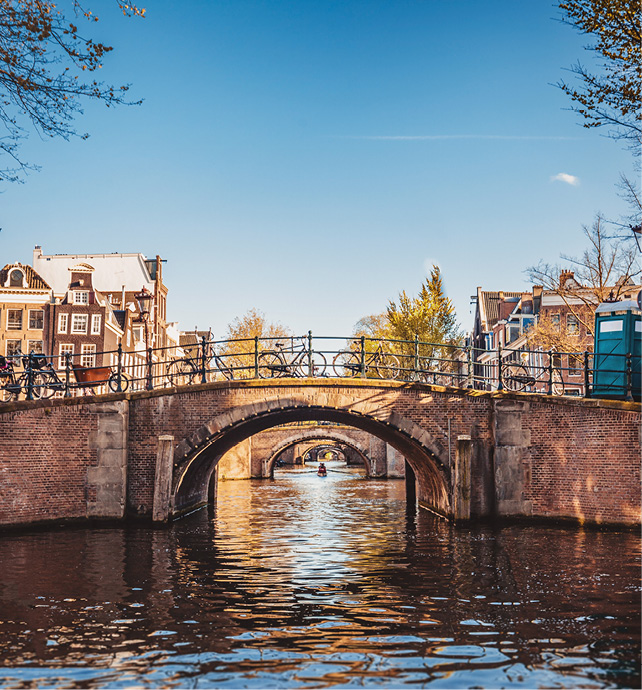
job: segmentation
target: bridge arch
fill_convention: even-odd
[[[427,431],[406,417],[379,406],[356,404],[348,398],[345,405],[326,406],[310,399],[293,397],[288,398],[282,397],[237,407],[212,419],[178,444],[175,448],[171,511],[176,516],[207,502],[209,482],[213,472],[222,455],[246,438],[271,427],[298,421],[324,421],[337,423],[363,430],[387,442],[404,456],[414,471],[417,482],[417,496],[422,504],[446,516],[452,516],[450,469],[447,462],[447,449]]]
[[[318,440],[319,441],[331,440],[345,445],[354,450],[362,459],[366,469],[367,476],[371,476],[372,472],[372,464],[369,455],[369,450],[365,449],[359,442],[344,433],[328,429],[328,430],[315,429],[294,433],[277,445],[267,461],[265,476],[273,477],[274,465],[279,454],[288,448],[298,443]]]

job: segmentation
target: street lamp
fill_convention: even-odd
[[[137,321],[143,324],[147,362],[147,389],[153,389],[152,368],[152,354],[150,345],[149,320],[151,307],[154,297],[152,293],[143,286],[141,291],[134,295],[139,307],[139,316]]]

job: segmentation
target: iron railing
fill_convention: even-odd
[[[203,383],[220,380],[267,379],[287,377],[304,378],[361,378],[393,380],[480,390],[503,390],[590,397],[595,394],[595,373],[599,371],[599,394],[604,397],[639,399],[640,383],[640,357],[632,354],[606,356],[589,352],[563,352],[502,348],[490,351],[467,346],[411,340],[380,339],[363,336],[355,337],[315,336],[310,331],[301,337],[210,340],[204,338],[189,346],[160,348],[131,352],[120,347],[112,351],[79,354],[65,353],[51,358],[35,353],[0,358],[0,400],[32,399],[154,389]]]

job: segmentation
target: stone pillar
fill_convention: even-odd
[[[96,428],[88,437],[88,448],[96,450],[97,464],[87,469],[87,487],[96,499],[87,501],[87,517],[115,519],[122,519],[125,513],[126,499],[128,433],[128,400],[93,405],[91,411],[96,413]]]
[[[174,437],[170,435],[159,436],[157,450],[155,474],[152,519],[155,522],[167,522],[170,515],[171,489],[173,473]]]
[[[386,461],[387,469],[386,474],[388,478],[403,478],[405,475],[405,459],[402,454],[390,445],[386,444]]]
[[[530,431],[522,428],[522,413],[528,410],[528,403],[506,399],[494,400],[494,435],[495,439],[494,458],[494,470],[496,507],[498,516],[528,516],[532,514],[532,502],[524,500],[524,487],[530,480]]]
[[[455,521],[469,520],[471,516],[471,472],[472,444],[471,437],[466,435],[459,435],[457,439],[453,477],[453,513]]]
[[[387,468],[387,445],[385,441],[374,436],[370,436],[369,455],[371,466],[371,477],[385,477]]]

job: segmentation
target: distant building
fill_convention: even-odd
[[[139,310],[136,296],[144,289],[151,293],[153,298],[149,313],[148,346],[157,348],[171,346],[176,343],[168,340],[168,326],[166,318],[167,288],[163,283],[162,268],[163,261],[158,255],[153,259],[147,259],[142,253],[82,254],[68,254],[44,255],[40,246],[36,246],[33,253],[33,267],[51,287],[57,299],[61,299],[68,291],[70,269],[80,264],[92,267],[93,284],[107,300],[114,310],[125,312],[129,309]],[[142,322],[137,325],[136,340],[145,341],[145,335]]]
[[[41,353],[45,350],[43,339],[45,315],[45,306],[52,300],[52,291],[49,285],[32,267],[18,263],[6,264],[0,272],[0,355],[11,356],[18,354]]]

